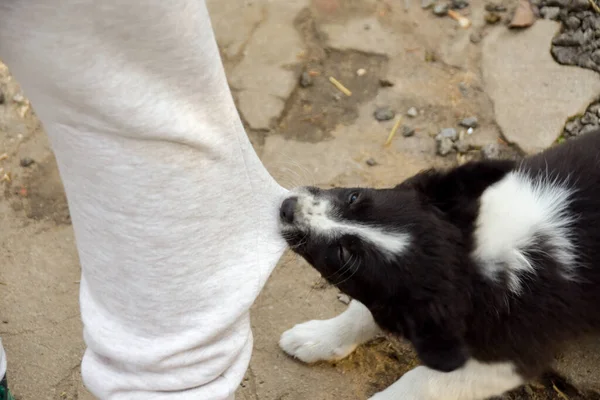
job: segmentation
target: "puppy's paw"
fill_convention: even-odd
[[[313,363],[319,361],[334,361],[342,359],[346,357],[356,349],[357,344],[348,332],[340,331],[339,326],[335,320],[314,320],[297,325],[291,329],[283,333],[280,339],[279,344],[283,351],[292,356],[306,363]]]

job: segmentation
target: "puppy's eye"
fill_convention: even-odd
[[[356,192],[352,192],[348,197],[348,204],[350,205],[357,201],[359,197],[359,193]]]

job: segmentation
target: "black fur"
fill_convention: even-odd
[[[404,336],[412,343],[422,362],[429,367],[441,371],[451,371],[461,367],[470,356],[480,361],[513,361],[526,379],[536,377],[547,369],[558,349],[565,343],[582,335],[600,332],[600,130],[520,161],[488,161],[474,162],[446,171],[425,171],[390,189],[334,189],[322,191],[311,187],[312,192],[335,198],[343,220],[359,221],[394,231],[409,232],[413,241],[402,255],[392,260],[386,258],[375,248],[351,235],[330,242],[299,232],[285,234],[288,244],[334,285],[369,308],[378,324],[387,331]],[[517,295],[508,289],[506,282],[493,282],[483,277],[480,268],[470,256],[474,243],[474,224],[478,214],[480,197],[484,190],[519,166],[533,174],[547,174],[560,180],[570,178],[570,184],[576,190],[568,213],[577,218],[572,226],[579,264],[575,280],[568,280],[559,274],[562,266],[548,254],[546,241],[541,236],[527,253],[535,261],[536,273],[523,276],[523,292]],[[340,270],[347,253],[360,259],[349,280]],[[350,193],[359,193],[357,201],[347,206]]]

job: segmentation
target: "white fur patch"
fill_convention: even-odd
[[[325,197],[316,197],[309,193],[302,191],[297,191],[298,202],[295,212],[295,218],[294,223],[295,227],[306,231],[310,231],[311,234],[320,235],[330,238],[335,238],[345,234],[357,236],[362,240],[372,243],[379,250],[390,256],[401,254],[409,244],[409,237],[408,233],[392,232],[374,226],[370,226],[356,222],[336,220],[336,211],[332,203]]]
[[[518,171],[510,173],[501,180],[484,191],[481,197],[479,213],[476,223],[474,258],[480,265],[485,275],[491,279],[496,279],[501,272],[507,272],[510,289],[517,294],[521,289],[520,277],[524,273],[534,273],[536,267],[526,252],[538,237],[543,237],[551,250],[551,255],[562,265],[565,278],[571,278],[576,262],[575,247],[571,239],[570,227],[574,218],[566,211],[573,191],[567,186],[567,182],[549,178],[547,174],[534,177]]]
[[[356,347],[370,340],[381,333],[369,310],[360,302],[353,300],[343,313],[329,320],[315,320],[296,325],[291,329],[283,333],[279,343],[281,348],[288,354],[306,363],[311,363],[319,361],[333,361],[345,358],[354,351]]]
[[[412,400],[484,400],[495,396],[499,396],[522,385],[524,381],[516,371],[513,363],[494,363],[488,364],[479,362],[475,360],[469,360],[462,368],[448,373],[444,373],[420,366],[403,375],[399,380],[383,391],[374,395],[368,400],[397,400],[401,399]]]

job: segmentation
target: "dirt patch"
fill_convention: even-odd
[[[22,183],[17,182],[12,185],[12,198],[11,205],[14,211],[25,213],[26,217],[35,220],[50,220],[59,225],[70,225],[71,221],[66,197],[58,170],[55,158],[52,156],[47,158],[43,161],[32,165],[29,172],[23,179]]]
[[[285,137],[304,141],[315,142],[328,138],[330,133],[338,124],[351,125],[358,117],[358,105],[375,98],[379,88],[379,77],[383,75],[387,65],[386,57],[353,52],[345,52],[333,50],[326,50],[327,58],[321,62],[312,62],[308,64],[305,72],[309,74],[311,82],[307,87],[298,87],[292,94],[288,100],[287,105],[278,123],[278,132]],[[333,77],[351,91],[351,96],[346,95],[330,82],[329,77]],[[370,72],[361,76],[356,73],[360,69]]]
[[[305,45],[304,61],[298,69],[300,77],[296,88],[287,100],[285,108],[278,120],[277,131],[284,137],[303,141],[316,142],[329,138],[329,134],[338,124],[351,125],[358,117],[358,105],[374,98],[381,87],[380,80],[386,75],[388,59],[384,56],[353,51],[340,51],[323,47],[324,35],[318,30],[313,13],[309,9],[305,9],[296,18],[295,25],[302,37]],[[331,76],[351,92],[346,94],[331,82]],[[349,8],[342,15],[363,11],[360,7],[353,9],[350,4],[343,7]]]

